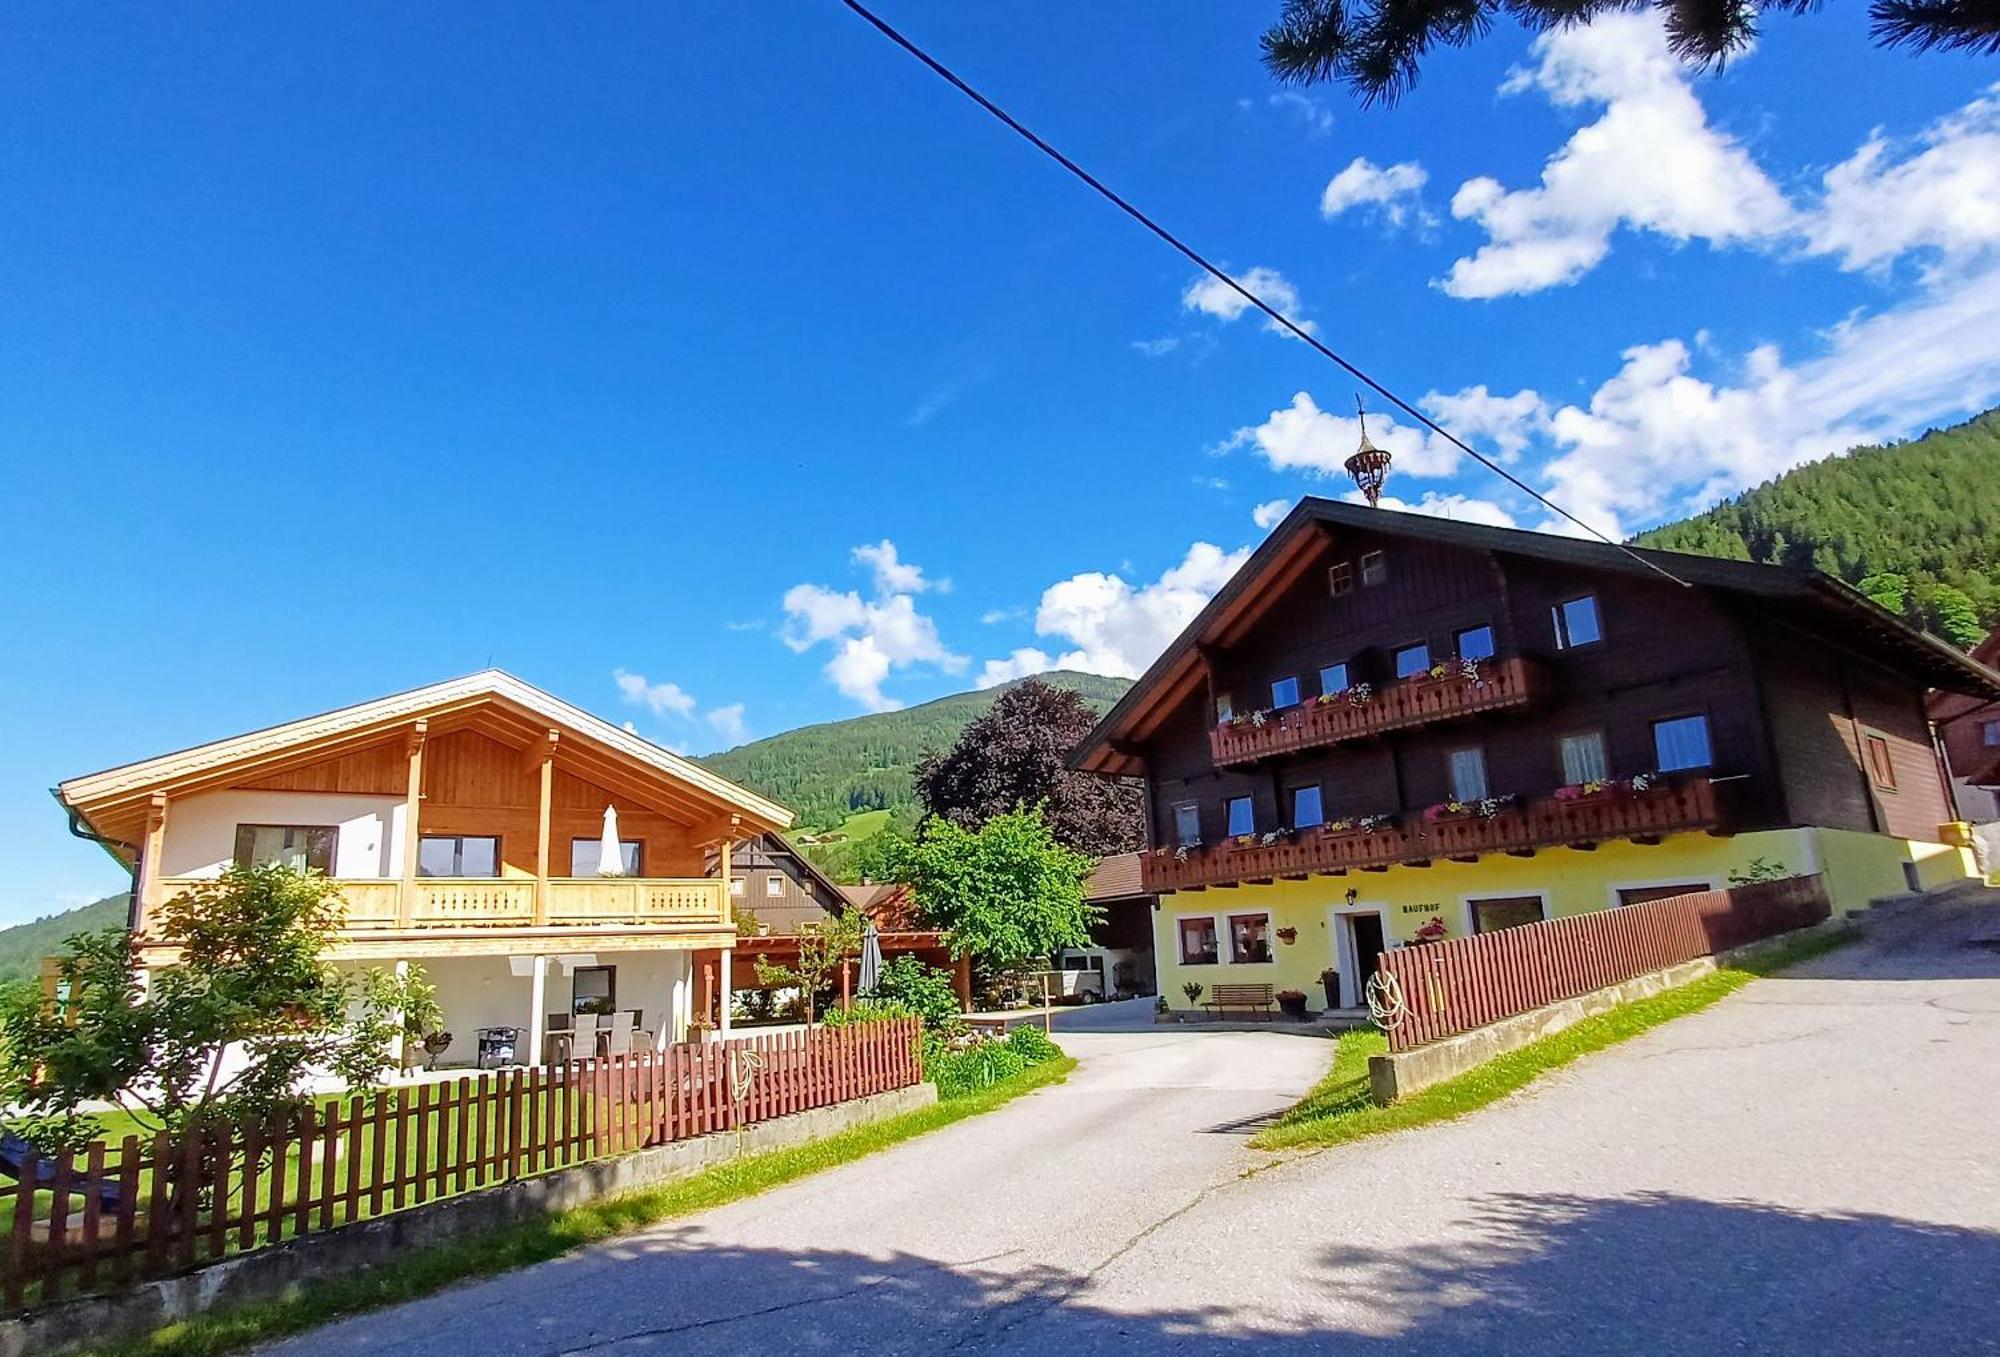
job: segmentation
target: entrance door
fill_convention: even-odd
[[[1380,913],[1357,913],[1347,916],[1351,933],[1356,973],[1359,985],[1354,1002],[1361,1005],[1367,1002],[1367,985],[1376,973],[1380,957],[1385,947],[1383,923]]]

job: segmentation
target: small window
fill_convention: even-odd
[[[1340,597],[1351,593],[1355,586],[1353,569],[1351,562],[1340,562],[1329,567],[1328,572],[1329,591],[1332,596]]]
[[[1477,899],[1469,901],[1474,933],[1485,934],[1543,921],[1545,915],[1541,896],[1520,896]]]
[[[278,864],[301,870],[311,869],[329,875],[333,872],[338,829],[332,826],[274,825],[237,825],[233,858],[238,866],[251,867]]]
[[[1654,739],[1656,766],[1662,771],[1703,768],[1710,766],[1712,762],[1708,725],[1706,716],[1694,715],[1655,721],[1652,727]]]
[[[1218,937],[1215,920],[1210,917],[1181,918],[1178,923],[1180,962],[1184,965],[1214,965],[1219,963]]]
[[[2000,747],[2000,720],[1988,720],[1981,723],[1981,736],[1982,744],[1987,747]]]
[[[740,898],[745,896],[747,883],[746,878],[740,877],[733,877],[730,883],[730,893],[732,897]]]
[[[1227,832],[1231,837],[1255,833],[1255,818],[1252,798],[1248,796],[1229,797],[1225,802]]]
[[[1267,963],[1273,960],[1269,939],[1269,913],[1257,913],[1231,916],[1229,920],[1232,954],[1231,960],[1237,964],[1256,963]]]
[[[1684,895],[1709,892],[1712,888],[1708,882],[1685,882],[1654,886],[1619,888],[1616,893],[1618,905],[1622,907],[1652,902]]]
[[[1320,672],[1321,693],[1329,695],[1345,692],[1351,685],[1349,677],[1349,668],[1346,662],[1325,666]]]
[[[1177,804],[1174,808],[1176,843],[1183,846],[1197,846],[1202,840],[1198,805],[1191,802]]]
[[[593,838],[572,838],[571,859],[571,877],[591,877],[599,874],[601,839]],[[639,841],[624,840],[620,843],[623,875],[639,877],[641,864],[641,845]]]
[[[589,966],[576,968],[573,974],[572,1015],[610,1015],[616,1011],[616,966]]]
[[[1457,658],[1463,661],[1474,661],[1492,658],[1496,653],[1495,635],[1491,625],[1482,625],[1456,632],[1454,639]]]
[[[1361,583],[1365,586],[1374,586],[1385,582],[1387,577],[1386,560],[1382,551],[1372,551],[1362,555],[1360,562]]]
[[[1228,724],[1234,717],[1232,697],[1227,693],[1218,693],[1215,698],[1216,719],[1218,724]]]
[[[1315,784],[1294,788],[1292,795],[1292,828],[1303,829],[1321,825],[1324,820],[1321,786]]]
[[[1449,772],[1453,799],[1463,802],[1480,801],[1489,795],[1485,760],[1482,747],[1471,747],[1452,751],[1449,755]]]
[[[1556,604],[1552,609],[1555,643],[1558,649],[1572,649],[1598,642],[1602,638],[1595,595],[1586,595]]]
[[[784,893],[784,878],[782,874],[774,873],[765,877],[765,894],[767,898],[773,898],[782,897]]]
[[[1560,752],[1563,781],[1571,785],[1603,780],[1610,776],[1604,736],[1600,730],[1561,737]]]
[[[424,877],[469,878],[490,878],[499,876],[499,839],[492,836],[427,836],[420,837],[418,875]]]
[[[1891,749],[1887,739],[1881,735],[1869,734],[1864,737],[1871,777],[1879,789],[1893,791],[1897,786]]]
[[[1274,682],[1271,689],[1273,709],[1281,709],[1296,706],[1300,700],[1300,680],[1295,676],[1280,679]]]
[[[1408,678],[1425,673],[1431,666],[1429,647],[1426,643],[1419,642],[1399,648],[1393,652],[1394,672],[1397,679]]]

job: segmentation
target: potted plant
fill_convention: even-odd
[[[1301,991],[1293,989],[1286,989],[1278,992],[1275,997],[1282,1013],[1288,1017],[1302,1021],[1306,1015],[1306,995]]]
[[[1340,998],[1340,974],[1336,968],[1327,968],[1321,972],[1319,978],[1322,985],[1328,1010],[1337,1010],[1341,1007]]]
[[[1191,1007],[1197,1005],[1204,990],[1203,984],[1195,981],[1187,981],[1182,986],[1182,992],[1186,997]]]
[[[1282,944],[1289,945],[1295,944],[1298,934],[1297,927],[1285,926],[1276,930],[1276,935]]]
[[[1433,917],[1415,931],[1414,942],[1421,944],[1440,942],[1448,936],[1448,927],[1442,918]]]
[[[453,1036],[452,1032],[441,1030],[433,1030],[424,1035],[419,1042],[425,1054],[427,1068],[435,1070],[437,1061],[452,1044]]]

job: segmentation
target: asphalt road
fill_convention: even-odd
[[[1388,1351],[1539,1354],[1552,1351],[1957,1353],[2000,1350],[2000,908],[1974,905],[1899,928],[1560,1072],[1525,1094],[1456,1123],[1279,1161],[1246,1149],[1244,1136],[1319,1073],[1326,1045],[1281,1034],[1080,1031],[1062,1038],[1085,1063],[1068,1084],[829,1174],[618,1243],[326,1329],[278,1348],[287,1353],[421,1354],[969,1352],[1074,1354],[1118,1351],[1274,1354]]]

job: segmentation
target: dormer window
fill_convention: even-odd
[[[1329,591],[1332,596],[1339,597],[1351,593],[1355,586],[1353,567],[1351,562],[1343,561],[1330,566],[1328,570]]]
[[[1365,586],[1374,586],[1385,582],[1387,577],[1386,561],[1383,551],[1372,551],[1362,555],[1360,559],[1361,582]]]

